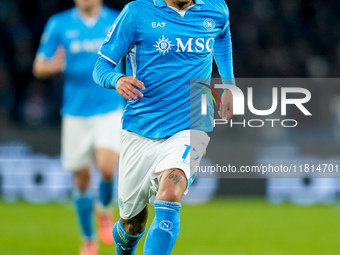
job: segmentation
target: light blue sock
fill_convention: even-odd
[[[114,225],[113,230],[113,235],[116,252],[116,255],[134,255],[138,242],[145,232],[145,228],[141,234],[134,236],[127,234],[123,227],[121,223],[121,219]]]
[[[106,180],[102,178],[99,187],[99,197],[100,201],[105,208],[111,202],[113,194],[113,180]]]
[[[93,213],[93,199],[91,195],[90,195],[88,191],[82,191],[77,188],[75,188],[73,192],[73,199],[75,207],[76,214],[78,219],[78,221],[83,237],[87,239],[93,239],[94,237],[93,228],[94,230]]]
[[[159,200],[154,200],[155,213],[155,217],[149,230],[145,241],[143,254],[148,255],[169,255],[174,247],[176,241],[179,234],[180,224],[180,211],[181,205],[180,203],[163,201]]]

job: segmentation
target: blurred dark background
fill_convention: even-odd
[[[266,77],[287,78],[291,77],[312,78],[335,78],[340,76],[340,0],[227,0],[229,8],[234,56],[235,77],[257,78]],[[62,78],[58,77],[44,81],[34,79],[32,75],[32,64],[45,23],[50,16],[73,6],[72,0],[0,0],[0,131],[0,144],[19,142],[29,145],[35,153],[43,153],[49,155],[58,155],[60,150],[60,120],[59,111],[61,103]],[[302,129],[292,130],[294,145],[313,154],[315,144],[321,146],[318,152],[327,155],[334,154],[340,147],[335,143],[329,147],[326,143],[340,139],[334,131],[340,127],[340,112],[330,110],[331,97],[334,93],[321,95],[317,103],[312,105],[314,112],[326,121],[324,125],[316,126],[309,120],[302,120]],[[244,131],[239,128],[227,132],[218,130],[212,135],[224,136],[236,143],[228,149],[230,154],[234,152],[241,158],[253,159],[258,151],[258,143],[264,136],[253,131]],[[227,194],[264,194],[263,181],[246,182],[247,191],[243,191],[244,181],[233,180],[223,186]],[[112,1],[103,2],[113,8],[122,9],[129,0]],[[340,96],[334,101],[333,109],[340,105]],[[217,77],[216,67],[213,75]],[[314,95],[319,95],[316,88]]]
[[[0,0],[0,34],[1,38],[0,57],[0,129],[3,125],[10,124],[17,124],[38,126],[54,124],[59,121],[59,111],[61,100],[61,79],[54,79],[43,82],[33,78],[32,73],[32,65],[42,32],[47,21],[50,16],[58,12],[74,6],[73,1],[69,0],[48,1],[42,0],[25,1],[23,0]],[[105,1],[108,6],[121,10],[128,1],[123,1]]]
[[[239,0],[237,1],[227,1],[230,11],[230,18],[233,41],[235,76],[240,77],[339,77],[340,71],[340,45],[339,41],[340,29],[340,20],[338,16],[340,8],[340,2],[336,0]],[[32,77],[32,63],[45,24],[48,18],[55,13],[73,6],[73,0],[33,0],[29,1],[19,0],[0,0],[0,34],[1,38],[0,57],[0,128],[7,124],[17,124],[34,126],[47,125],[53,125],[59,122],[59,112],[61,88],[60,84],[61,80],[54,79],[47,82],[38,81]],[[121,10],[128,1],[124,0],[114,1],[104,1],[109,6]]]

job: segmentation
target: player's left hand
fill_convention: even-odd
[[[220,109],[218,112],[219,116],[223,119],[230,120],[233,116],[233,96],[230,90],[224,90],[221,100],[222,102],[222,106],[221,104]]]
[[[137,88],[142,89],[140,90],[145,90],[145,88],[144,83],[137,79],[131,76],[123,76],[118,79],[116,86],[116,91],[123,96],[126,100],[131,101],[132,99],[137,100],[138,97],[141,98],[144,96]]]

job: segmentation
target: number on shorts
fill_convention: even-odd
[[[182,157],[182,159],[186,159],[186,157],[187,157],[189,152],[191,148],[191,146],[190,145],[186,145],[185,144],[186,148]]]

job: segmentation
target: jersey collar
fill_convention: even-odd
[[[93,18],[97,21],[93,23],[95,24],[89,26],[86,21],[87,18],[83,17],[80,11],[77,7],[73,7],[73,11],[72,15],[75,17],[80,19],[86,26],[90,27],[94,27],[98,22],[101,17],[105,17],[109,14],[108,11],[107,7],[104,5],[102,5],[100,10],[99,11],[98,15],[95,17]]]
[[[154,0],[154,4],[156,7],[160,7],[160,8],[164,7],[168,6],[167,5],[164,0]],[[204,0],[195,0],[195,5],[201,5],[206,4],[202,1]]]

